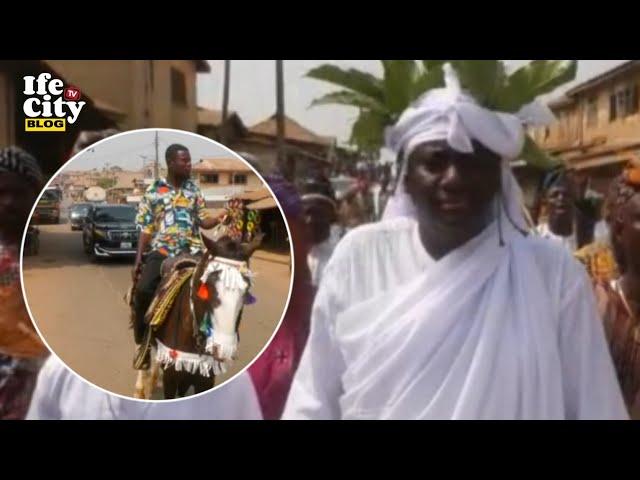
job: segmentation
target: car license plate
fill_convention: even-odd
[[[131,249],[132,247],[132,243],[130,242],[121,242],[120,244],[120,248],[123,249]]]

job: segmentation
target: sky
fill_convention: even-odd
[[[329,84],[303,77],[308,70],[328,62],[346,68],[360,69],[382,77],[382,68],[379,60],[284,60],[285,91],[285,113],[309,129],[322,136],[335,136],[341,144],[346,143],[350,134],[351,126],[357,115],[357,109],[339,106],[322,106],[308,108],[313,99],[336,89]],[[275,114],[275,60],[231,60],[230,110],[236,111],[247,126],[251,126]],[[138,170],[142,167],[144,154],[150,161],[156,155],[153,145],[154,135],[151,131],[127,136],[99,145],[76,160],[66,169],[83,170],[103,167],[107,162],[128,169]],[[211,74],[197,74],[197,101],[200,106],[221,110],[222,96],[223,60],[210,60]],[[160,162],[167,146],[174,142],[183,143],[191,149],[194,163],[204,156],[228,156],[227,152],[214,144],[189,136],[161,132],[160,137]],[[553,98],[575,85],[616,66],[626,60],[579,60],[576,80],[555,91],[545,99]],[[505,60],[511,70],[526,64],[529,60]],[[389,152],[383,152],[383,160],[394,158]]]
[[[308,109],[312,100],[337,88],[323,82],[303,77],[312,68],[326,63],[330,63],[346,68],[360,69],[381,77],[382,68],[379,60],[284,60],[285,97],[285,113],[306,127],[323,136],[335,136],[341,144],[349,139],[351,126],[357,115],[357,109],[339,106],[320,106]],[[276,110],[275,89],[275,61],[263,60],[231,60],[229,109],[236,111],[247,126],[251,126],[272,115]],[[199,105],[220,110],[222,102],[223,60],[209,60],[211,74],[198,74],[197,92]],[[576,81],[563,87],[552,95],[558,95],[575,84],[583,81],[612,68],[626,60],[579,60]],[[515,69],[527,63],[529,60],[506,60],[507,66]]]
[[[144,163],[151,163],[155,157],[155,130],[149,130],[123,134],[108,138],[101,143],[96,144],[74,159],[65,166],[63,171],[101,169],[106,166],[119,166],[126,170],[140,170]],[[174,131],[158,130],[159,160],[160,166],[165,166],[164,153],[169,144],[178,143],[184,145],[190,150],[193,164],[197,163],[201,158],[210,157],[228,157],[232,156],[227,150],[212,141],[196,136]]]

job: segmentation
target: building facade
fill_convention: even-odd
[[[555,123],[547,127],[531,129],[530,132],[539,145],[549,152],[560,157],[570,169],[584,173],[590,178],[592,188],[604,193],[612,177],[618,174],[628,160],[640,161],[640,61],[632,60],[572,88],[562,97],[549,104],[557,119]]]
[[[203,60],[47,60],[48,63],[82,91],[97,98],[112,111],[118,127],[123,130],[139,128],[173,128],[196,132],[197,123],[196,74],[211,72],[208,63]]]
[[[196,102],[196,74],[210,72],[208,63],[203,60],[35,60],[31,61],[0,61],[0,146],[17,145],[32,153],[38,160],[47,175],[52,175],[69,159],[77,136],[81,131],[114,128],[122,130],[151,127],[180,129],[196,132],[198,121]],[[62,79],[66,87],[72,85],[81,90],[81,100],[87,102],[74,125],[68,124],[65,133],[49,132],[25,132],[23,105],[25,99],[23,77],[27,75],[37,76],[44,72],[51,73],[53,77]]]

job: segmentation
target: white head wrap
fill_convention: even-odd
[[[399,216],[415,216],[415,207],[404,189],[403,178],[406,173],[408,157],[418,145],[435,140],[446,140],[451,148],[462,153],[473,153],[472,139],[477,141],[503,159],[502,178],[503,194],[506,200],[505,206],[513,221],[522,226],[526,225],[522,213],[521,191],[511,171],[509,162],[517,158],[523,148],[525,136],[523,124],[536,125],[543,125],[552,121],[554,117],[547,107],[536,102],[525,106],[516,114],[492,111],[480,106],[476,100],[462,90],[456,73],[449,63],[443,66],[446,87],[428,91],[413,103],[401,116],[396,125],[386,131],[386,146],[397,153],[403,150],[403,162],[398,184],[394,196],[389,200],[383,216],[383,220]]]

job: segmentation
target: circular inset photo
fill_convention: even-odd
[[[22,249],[22,276],[25,299],[34,324],[48,347],[73,371],[94,385],[116,395],[145,400],[168,400],[194,395],[224,384],[249,366],[264,350],[276,332],[288,304],[292,283],[292,248],[287,221],[273,192],[250,163],[224,146],[199,135],[172,129],[144,129],[113,135],[91,144],[63,166],[40,194],[24,233]]]

